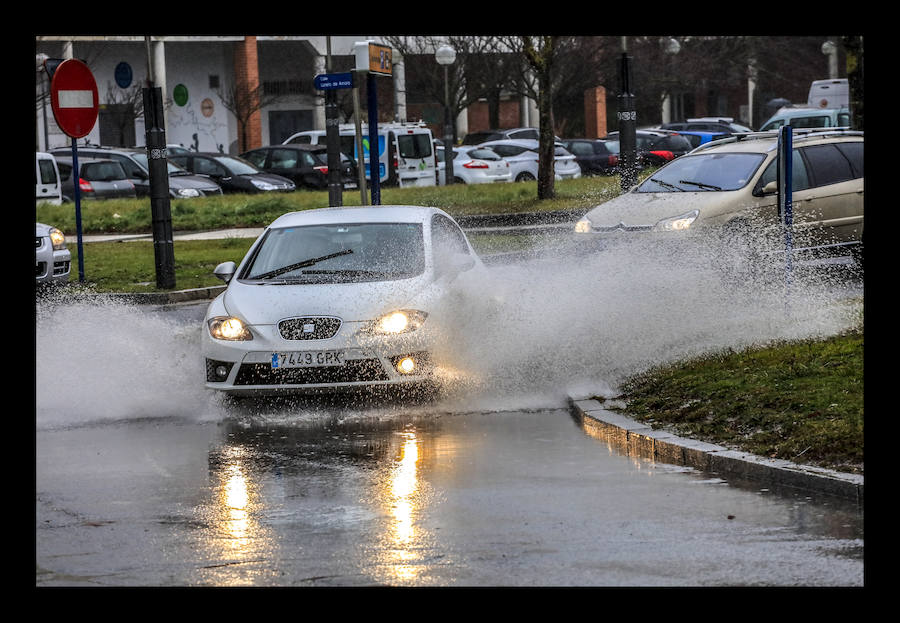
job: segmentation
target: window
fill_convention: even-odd
[[[422,133],[416,134],[401,134],[397,136],[398,147],[400,156],[404,158],[425,158],[432,155],[432,145],[429,134]]]
[[[856,142],[837,143],[836,146],[841,153],[848,159],[854,172],[854,177],[859,178],[864,177],[864,145],[862,141]]]
[[[289,140],[289,144],[311,144],[311,137],[308,135],[301,135],[292,138]]]
[[[578,142],[573,142],[568,144],[568,148],[570,152],[576,155],[592,155],[594,152],[592,145],[588,143]]]
[[[810,188],[810,182],[806,166],[798,150],[794,149],[792,153],[792,191],[800,191]],[[778,158],[774,158],[769,164],[756,186],[755,191],[761,189],[767,184],[771,182],[777,181],[777,176]]]
[[[114,162],[95,162],[91,163],[86,163],[80,167],[79,177],[89,181],[103,181],[120,180],[125,179],[124,173],[120,165]]]
[[[731,191],[744,187],[757,171],[764,158],[763,154],[741,153],[700,154],[680,156],[638,186],[637,192],[676,192],[714,190]],[[800,160],[798,155],[795,160]]]
[[[54,184],[57,182],[56,171],[51,161],[44,159],[38,160],[40,172],[41,180],[41,184]]]
[[[259,168],[263,168],[265,166],[266,156],[267,151],[261,150],[255,150],[244,154],[244,158],[251,163]]]
[[[803,152],[812,170],[815,186],[821,186],[833,184],[853,179],[855,177],[848,158],[833,144],[826,144],[807,147],[803,148]]]
[[[514,139],[528,139],[539,140],[539,135],[538,130],[534,129],[526,129],[509,133],[509,138]]]
[[[271,168],[296,168],[298,163],[298,152],[294,150],[284,149],[279,149],[277,150],[273,150],[271,156]]]
[[[502,157],[507,157],[516,156],[528,151],[527,148],[510,145],[491,145],[490,148]]]
[[[204,158],[193,158],[193,171],[194,173],[220,177],[226,174],[225,170],[213,160]]]
[[[468,152],[468,157],[475,159],[489,160],[496,161],[501,159],[498,154],[490,149],[474,149]]]

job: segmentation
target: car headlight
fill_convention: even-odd
[[[183,197],[199,197],[200,193],[198,189],[192,188],[183,188],[177,190],[178,196]]]
[[[65,241],[65,237],[62,231],[56,228],[51,228],[49,234],[50,239],[52,243],[52,248],[55,250],[62,250],[66,248]]]
[[[697,218],[699,214],[699,210],[692,210],[690,212],[677,216],[661,220],[654,227],[655,230],[660,231],[680,231],[688,229]]]
[[[592,222],[586,217],[582,217],[575,225],[575,233],[590,233],[592,230]]]
[[[425,312],[414,310],[397,310],[384,315],[378,319],[373,323],[372,330],[377,333],[384,334],[398,334],[413,331],[421,327],[427,316]]]
[[[268,182],[259,180],[251,179],[251,184],[258,189],[268,191],[276,189],[276,186]]]
[[[216,339],[232,341],[236,341],[253,340],[252,334],[240,319],[231,316],[225,317],[220,317],[209,318],[208,323],[209,332],[211,336]]]

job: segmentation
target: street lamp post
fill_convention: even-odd
[[[445,169],[445,184],[451,184],[453,180],[453,170],[452,165],[453,153],[452,149],[453,145],[453,136],[451,118],[449,91],[448,66],[455,62],[456,56],[456,52],[454,48],[446,44],[439,47],[435,53],[435,58],[438,64],[444,66],[445,86],[444,115],[444,147]]]

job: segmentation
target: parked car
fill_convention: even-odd
[[[510,164],[490,148],[478,146],[454,146],[452,159],[454,183],[472,184],[502,182],[510,182],[512,178]],[[445,171],[446,166],[444,146],[436,147],[436,152],[438,160],[438,183],[443,186],[446,182]]]
[[[79,164],[83,158],[107,158],[119,162],[128,178],[133,184],[138,197],[145,197],[150,195],[149,166],[146,148],[121,148],[90,145],[78,148]],[[208,177],[194,175],[167,159],[168,184],[170,197],[179,199],[222,194],[222,189]],[[58,148],[50,151],[56,156],[64,156],[71,153],[71,148]]]
[[[481,147],[488,147],[509,162],[513,180],[517,182],[537,179],[539,156],[538,152],[539,140],[523,139],[504,139],[480,144]],[[581,169],[574,156],[570,153],[560,144],[555,144],[555,179],[559,180],[576,178],[581,177]]]
[[[66,283],[69,278],[71,262],[71,255],[66,246],[65,236],[62,231],[55,227],[37,222],[36,227],[35,258],[35,279],[36,285]]]
[[[58,167],[54,156],[48,153],[40,152],[36,152],[35,157],[35,202],[46,202],[51,204],[58,205],[62,203],[62,193]]]
[[[639,163],[640,167],[660,166],[674,159],[691,151],[693,147],[688,139],[673,130],[636,130],[636,145]],[[619,141],[619,132],[612,132],[605,138]]]
[[[134,185],[127,176],[119,163],[111,159],[93,158],[78,158],[79,171],[77,180],[73,174],[73,161],[71,157],[57,156],[57,160],[62,188],[63,202],[74,201],[76,182],[80,190],[80,199],[101,199],[135,198],[136,194]]]
[[[690,118],[684,121],[661,124],[660,128],[678,131],[703,131],[722,132],[731,134],[736,133],[752,132],[752,129],[742,124],[736,123],[732,117],[702,117],[700,118]]]
[[[271,223],[254,243],[239,265],[226,261],[215,268],[215,274],[228,284],[226,290],[210,303],[205,317],[202,344],[206,365],[206,388],[232,394],[294,393],[417,385],[437,381],[434,348],[453,335],[443,331],[432,315],[443,308],[467,271],[483,272],[485,268],[456,222],[440,209],[412,206],[367,207],[314,209],[285,214]]]
[[[195,174],[209,176],[222,188],[223,193],[252,193],[276,191],[284,192],[293,191],[296,187],[293,181],[281,176],[263,172],[251,163],[239,157],[215,153],[190,152],[170,155],[169,160]]]
[[[521,128],[494,129],[468,133],[461,142],[462,145],[478,145],[490,141],[513,139],[522,139],[539,140],[539,132],[538,128],[528,127],[519,127]]]
[[[564,139],[559,142],[574,156],[581,169],[583,175],[614,175],[618,169],[618,157],[619,146],[618,141],[595,139]]]
[[[728,137],[732,133],[707,131],[682,131],[677,132],[682,136],[686,138],[691,144],[695,148],[710,141]]]
[[[632,236],[689,235],[694,232],[723,231],[756,250],[765,250],[762,234],[767,231],[780,231],[777,202],[777,133],[758,133],[703,146],[669,163],[629,191],[592,209],[576,224],[575,231],[582,240],[597,239],[612,241]],[[792,187],[794,247],[805,251],[852,255],[862,263],[864,211],[864,140],[862,132],[841,131],[821,132],[796,132],[793,138]]]
[[[323,190],[328,188],[328,169],[327,146],[312,144],[286,144],[261,147],[242,153],[241,157],[262,171],[280,176],[293,181],[297,188]],[[357,188],[356,169],[351,160],[341,153],[341,181],[345,189]]]
[[[760,132],[775,130],[784,125],[790,125],[794,128],[804,128],[851,127],[851,121],[849,109],[845,107],[829,109],[820,108],[787,107],[779,110],[761,126]]]

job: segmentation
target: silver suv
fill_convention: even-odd
[[[777,200],[777,132],[738,135],[705,144],[661,168],[629,191],[592,209],[575,226],[579,238],[612,238],[634,235],[684,236],[693,232],[724,228],[752,241],[755,234],[779,223]],[[828,251],[834,254],[852,254],[862,261],[864,209],[864,132],[842,130],[822,131],[795,131],[793,136],[792,179],[793,230],[796,250]]]

